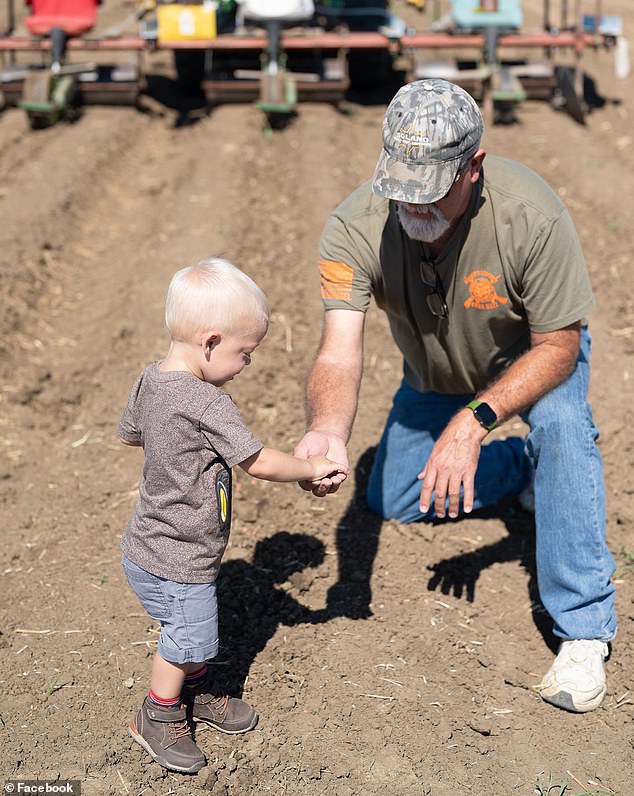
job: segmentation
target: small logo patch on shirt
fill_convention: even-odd
[[[500,279],[501,275],[495,276],[488,271],[480,270],[476,270],[467,275],[464,280],[468,287],[470,295],[464,302],[465,308],[472,308],[485,310],[494,309],[508,302],[508,298],[498,295],[496,290],[495,283]]]
[[[345,263],[321,259],[319,264],[321,283],[321,297],[324,299],[336,299],[346,301],[350,301],[352,297],[353,268]]]
[[[224,470],[219,470],[216,475],[216,493],[218,516],[218,522],[221,530],[225,531],[229,529],[231,518],[231,474]]]

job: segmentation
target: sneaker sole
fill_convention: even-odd
[[[207,764],[205,761],[196,763],[188,768],[176,766],[159,757],[140,734],[138,732],[135,725],[131,722],[128,727],[129,733],[133,739],[145,749],[153,759],[156,762],[164,768],[182,773],[195,773]]]
[[[217,724],[210,720],[193,716],[192,718],[194,722],[203,723],[223,733],[232,735],[245,733],[255,728],[258,722],[258,715],[254,714],[252,721],[248,726],[240,729],[227,729]]]
[[[543,700],[555,706],[570,712],[579,713],[589,712],[600,706],[607,692],[607,687],[595,696],[584,702],[574,702],[573,697],[569,692],[562,691],[549,695],[540,694]]]

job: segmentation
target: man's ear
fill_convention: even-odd
[[[219,332],[215,331],[208,331],[203,334],[201,344],[203,349],[203,353],[207,361],[210,359],[212,351],[221,341],[221,336]]]
[[[485,150],[479,149],[472,158],[470,166],[471,169],[470,174],[470,180],[473,185],[478,182],[486,154]]]

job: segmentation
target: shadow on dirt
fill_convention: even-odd
[[[174,111],[174,128],[180,128],[195,124],[213,112],[213,107],[209,105],[199,79],[192,76],[191,69],[196,75],[202,69],[202,65],[184,62],[179,65],[177,78],[161,74],[147,73],[145,86],[137,106],[141,112],[164,116]],[[355,106],[386,106],[406,80],[405,71],[390,69],[383,63],[375,63],[377,52],[367,53],[360,51],[350,63],[350,74],[351,84],[342,101],[333,105],[341,113],[353,115]],[[555,105],[583,124],[586,115],[602,108],[608,104],[620,104],[619,100],[613,100],[600,95],[594,78],[587,73],[583,73],[583,99],[574,97],[572,70],[562,68],[561,73],[566,79],[560,88],[561,98]],[[280,130],[290,125],[301,111],[301,106],[299,111],[263,121],[264,131]],[[514,108],[509,109],[496,108],[496,123],[518,123]]]
[[[170,111],[175,111],[174,127],[178,128],[195,124],[208,115],[209,111],[208,103],[202,91],[193,86],[186,90],[175,80],[167,76],[158,74],[146,74],[146,86],[139,99],[138,107],[141,112],[157,115],[164,116]]]
[[[533,621],[549,647],[555,652],[559,643],[552,633],[552,621],[541,604],[537,589],[535,559],[535,532],[533,516],[520,509],[513,498],[485,510],[474,511],[469,517],[463,517],[458,520],[436,520],[433,526],[448,525],[486,519],[500,519],[504,524],[509,535],[495,543],[430,564],[427,568],[431,574],[427,583],[427,589],[473,603],[479,576],[490,566],[498,562],[519,561],[529,575],[528,591],[532,606]],[[356,470],[355,492],[346,511],[337,527],[337,547],[339,563],[339,580],[328,592],[327,610],[333,616],[346,616],[352,618],[366,618],[371,616],[371,580],[374,560],[377,552],[382,520],[367,507],[365,497],[367,482],[376,448],[368,448],[360,458]]]
[[[367,59],[374,59],[382,57],[382,52],[364,55],[362,51],[350,64],[350,85],[345,96],[345,101],[365,106],[386,106],[391,100],[399,89],[407,82],[405,72],[401,70],[388,69],[385,64],[368,64]]]
[[[338,559],[338,581],[328,590],[326,610],[331,616],[343,616],[353,619],[364,619],[373,615],[370,606],[372,599],[371,580],[374,561],[377,553],[382,519],[368,508],[366,501],[366,486],[377,448],[373,447],[366,450],[359,459],[355,469],[355,489],[349,504],[337,525],[336,532],[336,544]]]
[[[474,511],[470,517],[458,521],[467,522],[479,519],[500,519],[504,524],[509,535],[495,543],[439,561],[426,567],[432,573],[427,584],[428,591],[437,591],[470,602],[474,602],[476,585],[481,573],[494,564],[517,560],[529,575],[528,590],[533,621],[545,642],[553,652],[557,651],[560,641],[552,632],[552,621],[541,602],[537,587],[535,553],[535,529],[533,516],[520,509],[515,500],[508,500],[486,510]],[[447,520],[433,524],[448,524],[456,521]]]
[[[284,531],[256,542],[251,562],[239,559],[223,563],[218,577],[217,588],[221,650],[212,665],[216,679],[231,695],[240,695],[254,659],[265,647],[280,625],[319,624],[341,616],[358,619],[372,616],[370,582],[382,521],[366,507],[365,486],[375,451],[373,447],[362,456],[356,468],[356,488],[347,510],[338,524],[336,534],[339,567],[338,580],[329,590],[325,609],[312,610],[296,600],[281,584],[289,583],[297,591],[307,590],[312,582],[311,568],[319,567],[325,559],[325,547],[317,537]]]
[[[218,668],[216,678],[229,693],[239,695],[253,662],[281,625],[318,624],[339,617],[366,619],[373,615],[371,581],[383,521],[367,507],[365,495],[367,482],[376,448],[371,447],[362,454],[355,469],[355,491],[336,528],[336,544],[338,559],[338,580],[329,588],[325,609],[312,610],[297,600],[281,585],[288,583],[297,591],[308,590],[312,581],[311,569],[321,566],[325,557],[325,547],[317,537],[284,531],[256,542],[251,563],[239,558],[222,564],[217,584],[221,651],[213,666]],[[530,576],[528,587],[534,622],[549,647],[555,652],[558,643],[551,631],[552,622],[540,602],[537,590],[535,568],[535,538],[533,516],[517,508],[514,501],[510,500],[492,508],[475,512],[468,518],[435,521],[434,526],[497,518],[504,522],[508,535],[495,543],[427,565],[430,574],[427,589],[473,603],[479,577],[492,564],[518,560]]]
[[[217,680],[233,695],[240,694],[254,659],[265,647],[280,625],[292,626],[303,623],[315,623],[327,621],[332,616],[324,611],[312,611],[279,586],[288,582],[300,592],[307,589],[312,581],[310,570],[324,563],[325,549],[323,542],[312,536],[284,531],[256,542],[251,563],[241,559],[231,560],[222,564],[217,584],[221,651],[213,666],[218,667]]]

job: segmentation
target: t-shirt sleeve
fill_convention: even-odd
[[[321,296],[325,309],[348,309],[367,312],[372,294],[372,282],[368,265],[375,258],[370,245],[358,232],[353,232],[340,217],[333,213],[328,219],[321,237],[319,249],[319,264]]]
[[[142,380],[144,374],[140,374],[133,386],[130,392],[127,404],[123,411],[117,427],[117,433],[118,437],[132,444],[141,444],[141,430],[139,429],[136,417],[136,403]]]
[[[583,319],[595,305],[587,266],[575,228],[568,211],[564,209],[556,218],[544,226],[536,236],[533,246],[528,255],[522,281],[522,299],[530,328],[537,332],[547,332],[556,330]]]
[[[204,412],[200,422],[201,431],[211,446],[222,458],[226,464],[230,468],[250,457],[262,449],[263,444],[248,428],[238,408],[228,394],[222,393]]]

